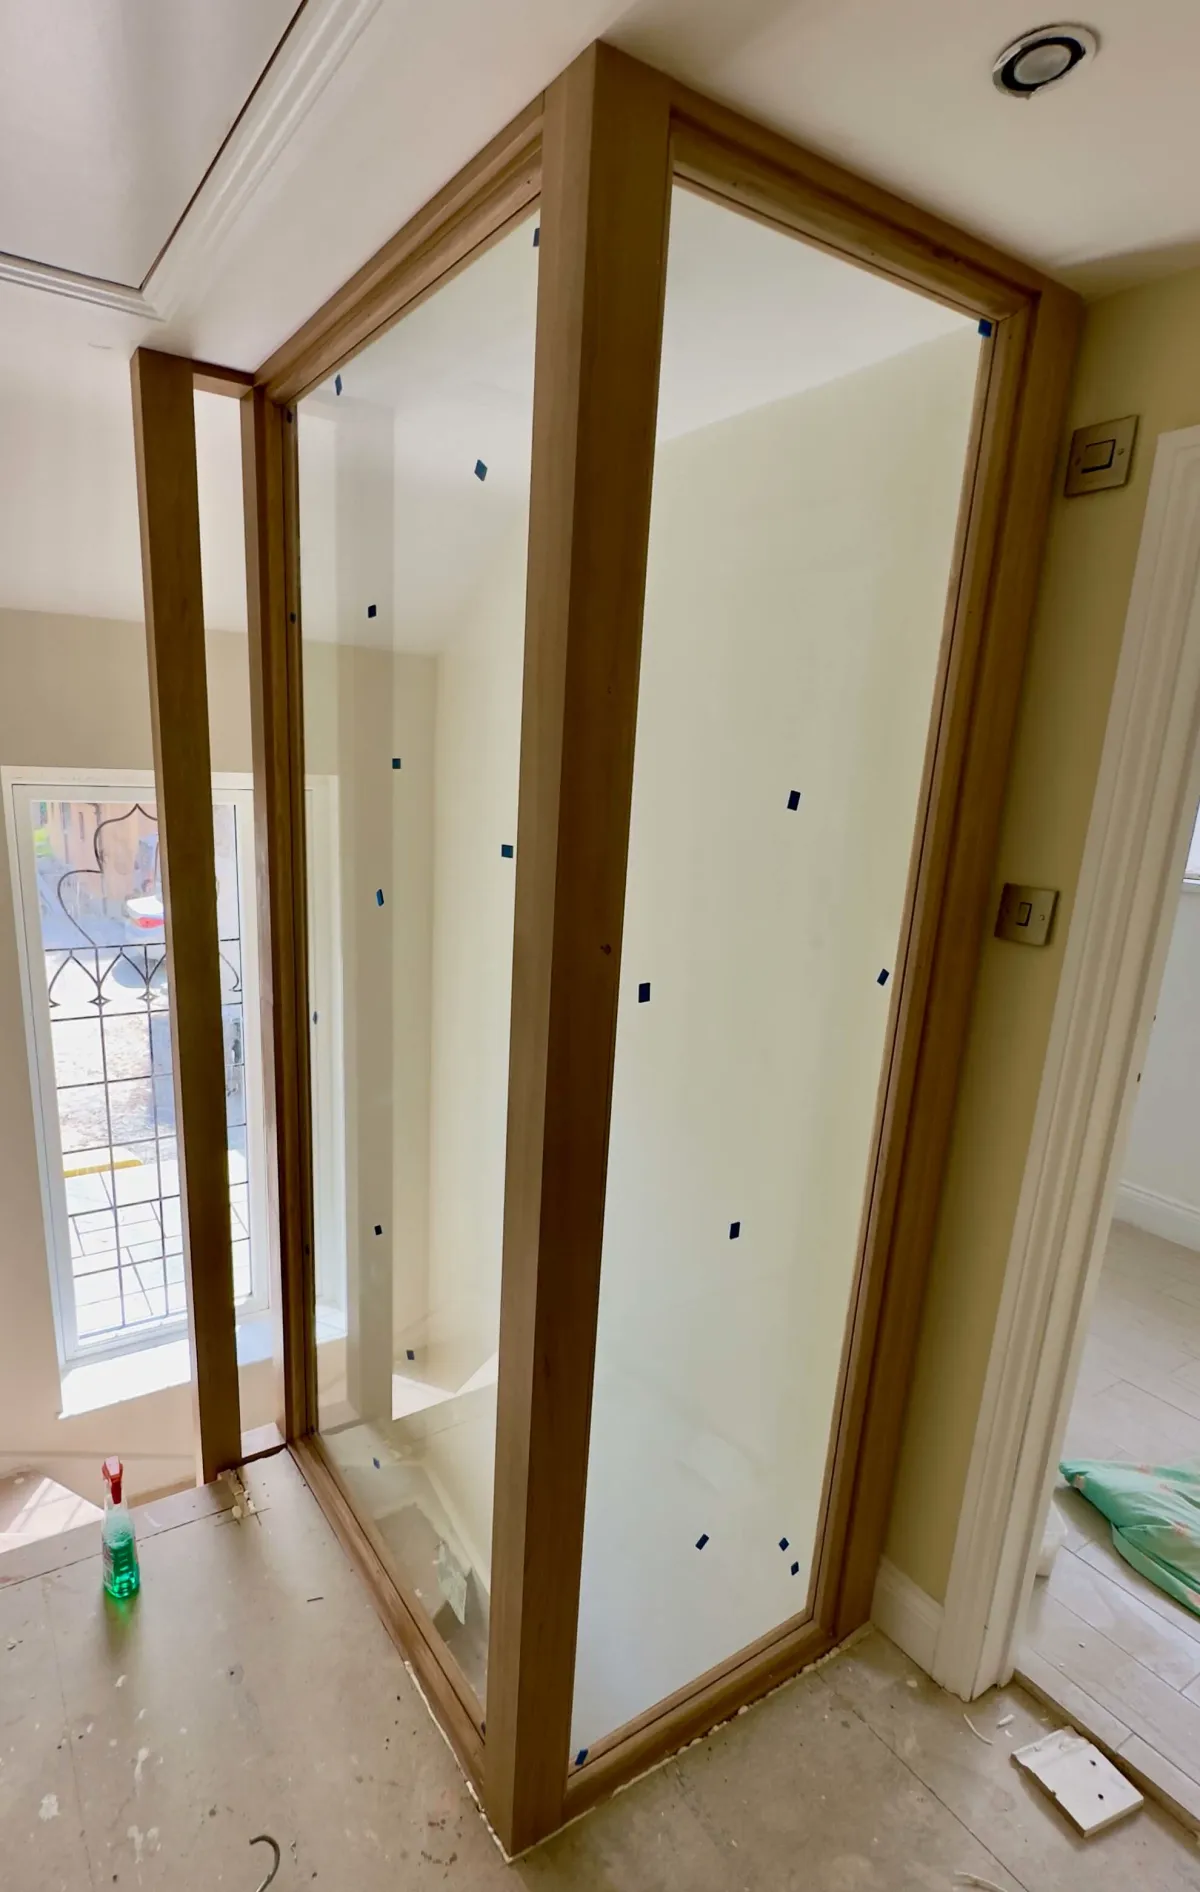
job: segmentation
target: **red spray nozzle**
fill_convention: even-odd
[[[119,1458],[115,1457],[105,1458],[102,1468],[104,1479],[110,1490],[113,1503],[120,1503],[122,1494],[123,1466]]]

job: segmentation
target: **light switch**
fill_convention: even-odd
[[[1138,418],[1134,415],[1117,420],[1099,423],[1077,430],[1072,436],[1064,491],[1067,497],[1123,485],[1129,477]]]
[[[1009,883],[1004,886],[995,928],[996,938],[1032,945],[1044,945],[1049,937],[1058,898],[1057,890],[1040,889]]]

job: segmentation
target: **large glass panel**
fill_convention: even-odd
[[[279,1397],[273,1352],[262,1024],[258,974],[259,940],[253,826],[251,708],[239,400],[226,395],[198,391],[194,396],[197,473],[204,608],[210,753],[212,767],[219,968],[224,1053],[232,1265],[241,1428],[244,1442],[254,1446],[278,1415]]]
[[[571,1753],[579,1752],[806,1609],[896,983],[906,883],[915,831],[980,346],[974,322],[679,188],[673,198],[612,1114]]]
[[[508,1067],[509,1024],[537,260],[532,218],[511,232],[299,405],[300,511],[315,1180],[318,1371],[321,1435],[350,1495],[402,1587],[421,1603],[481,1700],[485,1690]]]

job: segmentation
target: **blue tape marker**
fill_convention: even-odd
[[[514,848],[512,844],[501,844],[500,850],[502,858],[510,859],[514,857]]]
[[[375,1224],[374,1227],[374,1232],[377,1237],[383,1234],[382,1225]]]
[[[789,793],[787,805],[790,811],[796,811],[799,807],[801,799],[800,791],[793,790]]]
[[[798,1574],[800,1569],[800,1566],[798,1562],[793,1562],[790,1568],[790,1574],[794,1576]]]
[[[415,1353],[413,1349],[406,1349],[406,1357],[408,1361],[415,1361]]]
[[[339,373],[335,375],[334,383],[336,396],[341,396],[343,389],[343,384],[341,375]]]
[[[381,1469],[380,1461],[377,1457],[373,1457],[372,1462],[375,1469]]]
[[[877,976],[877,982],[881,987],[886,985],[889,975],[888,969],[882,969]]]
[[[992,335],[994,326],[993,322],[987,319],[980,319],[978,325],[978,331],[981,337],[987,338]]]
[[[377,906],[382,907],[385,905],[383,890],[379,889],[376,893],[376,898]]]
[[[779,1541],[779,1547],[781,1551],[786,1551],[789,1547],[789,1541],[786,1537],[782,1537]]]
[[[318,1014],[315,1010],[312,1015],[312,1023],[315,1025],[318,1021]]]
[[[741,1226],[740,1221],[731,1222],[729,1230],[729,1239],[734,1240],[740,1238],[740,1232]]]
[[[532,246],[537,249],[540,245],[540,224],[534,230],[532,240]]]
[[[586,1760],[588,1750],[586,1747],[580,1749],[577,1753],[575,1760],[576,1766],[582,1766]]]
[[[651,988],[649,982],[640,982],[638,988],[638,1003],[644,1003],[649,1001]]]
[[[392,760],[392,769],[396,771],[400,770],[402,765],[401,758],[395,756]]]
[[[486,464],[481,459],[477,459],[474,469],[475,475],[482,483],[486,478],[488,469]]]
[[[710,1539],[707,1533],[702,1533],[696,1542],[695,1546],[698,1550],[702,1550]]]
[[[367,606],[367,615],[368,619],[374,619],[377,614],[377,606],[373,603]]]

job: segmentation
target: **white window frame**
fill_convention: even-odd
[[[41,938],[41,920],[31,835],[18,810],[31,799],[113,800],[127,793],[157,796],[153,771],[7,767],[0,770],[4,799],[41,1195],[60,1371],[175,1340],[187,1331],[187,1315],[177,1315],[90,1343],[78,1339],[49,1008],[41,963],[36,981],[31,947]],[[246,1078],[246,1123],[251,1231],[251,1293],[235,1302],[239,1320],[266,1312],[270,1302],[267,1260],[267,1201],[261,1049],[257,926],[253,915],[254,866],[252,780],[246,774],[213,774],[213,800],[238,807],[239,884],[242,895],[241,978],[246,1029],[243,1044]]]

